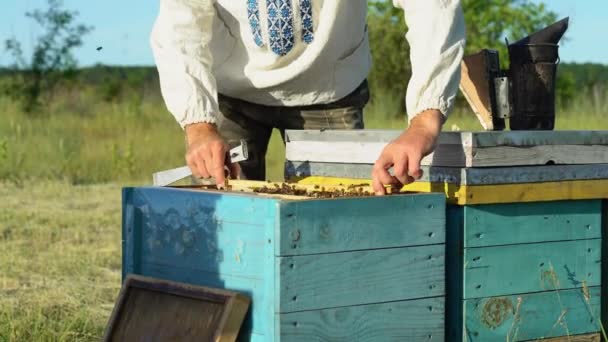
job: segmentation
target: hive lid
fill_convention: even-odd
[[[133,275],[129,275],[124,283],[115,307],[105,332],[104,341],[166,341],[170,340],[189,341],[205,341],[230,342],[235,341],[250,303],[250,298],[236,292],[216,289]]]

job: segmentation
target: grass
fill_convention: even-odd
[[[64,182],[32,181],[21,187],[11,183],[0,183],[0,197],[2,201],[0,208],[0,341],[91,341],[98,340],[103,331],[119,289],[121,272],[120,187],[114,184],[78,186]]]
[[[64,98],[45,109],[45,114],[29,116],[20,112],[14,103],[0,97],[0,341],[97,340],[104,328],[120,286],[120,188],[125,185],[150,183],[151,172],[183,165],[184,144],[182,133],[159,99],[151,99],[143,103],[103,103],[85,94],[80,97]],[[576,99],[570,106],[558,110],[557,129],[608,129],[608,96]],[[366,128],[405,128],[406,121],[398,116],[400,99],[376,94],[373,101],[366,109]],[[273,134],[267,159],[270,180],[282,179],[283,147],[278,134]],[[455,112],[444,126],[446,130],[480,130],[475,117],[467,112]]]

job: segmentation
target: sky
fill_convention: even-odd
[[[87,66],[99,63],[109,65],[153,65],[154,61],[149,46],[149,34],[158,11],[159,0],[104,0],[100,1],[82,0],[64,0],[65,7],[80,12],[79,21],[95,28],[85,39],[85,44],[74,53],[81,66]],[[560,17],[570,16],[571,24],[567,34],[567,38],[560,49],[561,60],[565,62],[591,62],[608,64],[608,21],[606,17],[608,10],[608,0],[544,0],[544,3]],[[45,8],[46,0],[2,0],[2,7],[0,11],[0,43],[15,35],[22,43],[26,53],[30,51],[36,36],[40,32],[32,21],[24,16],[25,12],[39,8]],[[3,49],[2,42],[0,54],[0,65],[7,65],[11,63],[11,58]],[[103,49],[98,51],[98,46]]]

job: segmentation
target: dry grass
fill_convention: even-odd
[[[20,187],[7,183],[0,183],[0,197],[2,201],[0,208],[0,341],[50,341],[99,340],[119,289],[121,272],[120,187],[116,185],[99,185],[77,186],[62,182],[32,182]]]

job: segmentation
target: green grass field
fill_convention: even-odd
[[[120,286],[120,188],[125,185],[149,184],[151,172],[183,165],[184,141],[180,130],[159,100],[133,106],[127,103],[100,103],[84,98],[59,101],[46,109],[46,113],[32,116],[22,114],[14,103],[0,97],[0,341],[51,341],[98,340],[106,323]],[[557,129],[608,129],[608,101],[607,96],[597,101],[583,98],[558,111]],[[397,116],[399,99],[376,97],[375,102],[366,108],[366,124],[368,128],[403,128],[406,120]],[[283,144],[275,133],[268,157],[270,179],[281,179]],[[451,116],[444,129],[476,130],[480,127],[472,113],[459,112]]]

